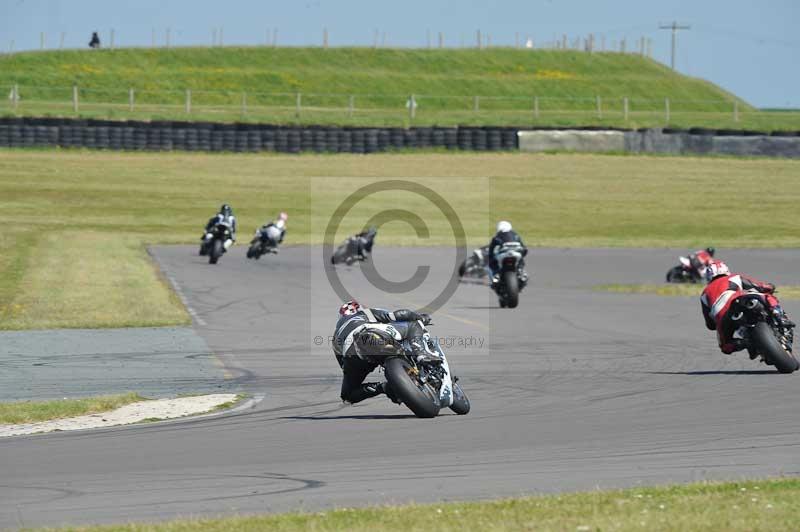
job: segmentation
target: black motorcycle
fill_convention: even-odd
[[[458,273],[460,277],[464,277],[481,278],[487,275],[486,267],[488,258],[489,246],[483,246],[483,247],[475,249],[470,256],[466,258],[464,262],[459,267]]]
[[[199,253],[202,257],[208,255],[210,264],[216,264],[220,258],[225,252],[224,242],[231,238],[232,233],[231,228],[227,223],[217,223],[208,233],[212,235],[210,239],[204,236]]]
[[[793,328],[784,326],[783,321],[768,311],[761,295],[756,293],[749,293],[735,298],[729,310],[729,319],[741,326],[736,332],[744,338],[751,360],[760,357],[763,362],[774,367],[781,373],[791,373],[800,368],[800,363],[792,352],[793,336]]]
[[[359,356],[382,366],[388,383],[387,395],[396,401],[406,405],[418,418],[431,418],[437,416],[442,408],[449,408],[458,415],[466,415],[471,409],[470,401],[458,383],[458,378],[452,376],[446,357],[438,341],[429,340],[429,347],[440,355],[442,362],[417,362],[413,356],[408,340],[403,339],[402,331],[407,327],[407,322],[397,322],[389,324],[371,324],[370,328],[358,334],[354,340]],[[430,325],[430,318],[426,315],[425,323]]]
[[[522,245],[518,242],[505,242],[495,255],[499,268],[498,275],[492,281],[492,289],[498,294],[500,308],[515,308],[518,304],[519,293],[527,284],[528,276],[524,269]]]
[[[357,261],[363,261],[367,259],[367,255],[371,250],[374,242],[375,234],[366,236],[358,235],[348,237],[334,252],[330,259],[332,264],[343,264],[350,265]]]

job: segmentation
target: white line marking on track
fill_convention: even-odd
[[[176,293],[189,314],[190,314],[197,324],[204,327],[208,325],[205,321],[195,310],[189,303],[183,292],[182,288],[171,274],[167,274],[167,278]]]

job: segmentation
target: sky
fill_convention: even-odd
[[[427,47],[429,33],[435,45],[441,31],[447,46],[475,46],[477,30],[491,38],[491,45],[515,45],[517,33],[522,40],[529,35],[537,46],[566,34],[570,40],[593,33],[598,44],[605,38],[606,47],[625,38],[629,47],[642,36],[652,39],[653,58],[669,65],[671,31],[657,29],[674,21],[691,28],[678,33],[676,67],[681,73],[710,80],[758,107],[800,107],[800,62],[797,58],[800,47],[800,0],[593,0],[401,0],[227,0],[223,2],[178,0],[0,0],[0,51],[40,49],[43,32],[46,48],[59,48],[62,40],[64,48],[86,47],[92,31],[98,31],[101,39],[107,45],[113,28],[115,46],[151,46],[154,35],[158,44],[163,46],[168,29],[172,46],[211,45],[215,31],[221,30],[224,45],[261,45],[277,31],[278,46],[322,45],[323,30],[327,28],[330,46],[371,46],[375,40],[390,47]]]

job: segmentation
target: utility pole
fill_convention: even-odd
[[[675,62],[676,40],[678,30],[689,30],[691,26],[685,25],[684,26],[678,25],[675,21],[670,25],[660,25],[658,29],[668,29],[672,31],[671,38],[671,68],[675,71]]]

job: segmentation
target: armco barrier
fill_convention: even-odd
[[[519,131],[519,150],[531,152],[560,151],[595,152],[660,153],[689,155],[718,154],[745,156],[756,156],[800,158],[800,139],[795,132],[774,132],[770,134],[762,132],[694,128],[687,130],[679,130],[665,129],[646,129],[634,131],[600,130],[539,130]]]
[[[79,120],[48,118],[0,118],[0,147],[54,147],[146,151],[170,151],[175,150],[248,152],[271,151],[290,153],[309,152],[338,152],[369,153],[400,149],[435,148],[470,150],[516,150],[518,146],[517,128],[491,127],[423,127],[406,129],[398,128],[357,128],[329,126],[279,126],[263,124],[225,124],[194,122]]]

